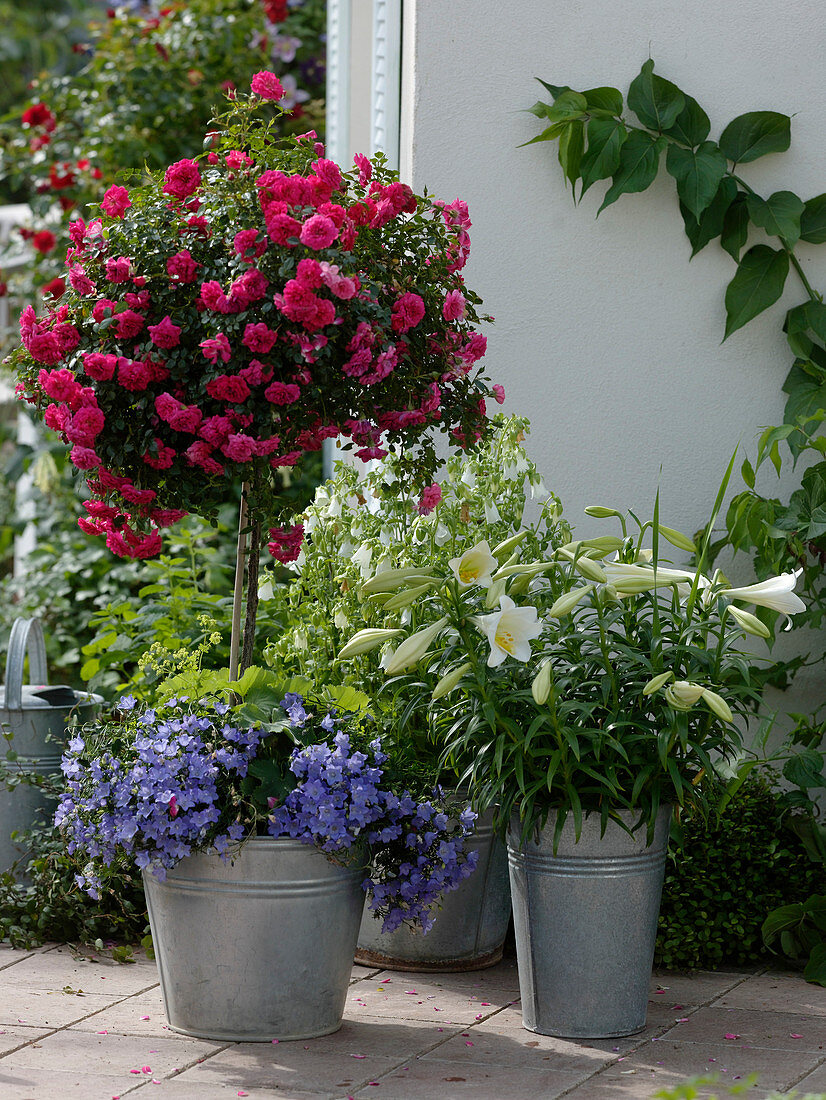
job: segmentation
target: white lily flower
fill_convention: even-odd
[[[448,564],[461,585],[465,587],[475,583],[484,588],[489,587],[492,579],[491,574],[498,566],[498,562],[491,552],[488,542],[484,540],[464,552],[461,556],[450,559]]]
[[[705,689],[699,684],[688,681],[676,681],[667,687],[664,692],[666,700],[671,707],[678,710],[688,710],[696,704],[703,695]]]
[[[612,561],[602,563],[609,582],[621,590],[626,581],[630,589],[640,585],[654,586],[654,568],[648,566]],[[657,586],[675,584],[693,584],[697,573],[688,570],[658,566],[656,573]],[[707,577],[700,575],[699,588],[706,588],[710,583]]]
[[[766,639],[770,639],[771,633],[767,626],[763,623],[755,616],[732,604],[727,605],[725,612],[730,615],[745,633]]]
[[[484,510],[486,522],[490,525],[500,521],[501,517],[495,502],[485,502],[484,506]]]
[[[507,595],[503,595],[500,600],[500,611],[489,615],[474,616],[472,620],[477,627],[488,639],[491,648],[487,663],[491,667],[495,667],[502,663],[508,656],[525,663],[531,658],[530,641],[540,636],[543,630],[543,624],[538,621],[536,608],[532,606],[517,607],[513,600]]]
[[[795,614],[805,610],[805,603],[793,591],[800,571],[783,574],[745,587],[725,589],[722,593],[727,599],[740,601],[767,608],[788,615]]]

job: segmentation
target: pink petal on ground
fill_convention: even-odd
[[[107,1030],[101,1030],[103,1031],[99,1031],[96,1033],[100,1035],[104,1035],[108,1034],[108,1031]]]
[[[356,1059],[365,1059],[367,1055],[361,1054],[351,1054],[350,1056]]]
[[[141,1067],[141,1072],[148,1075],[152,1073],[151,1067],[147,1065],[145,1065]]]
[[[735,1033],[725,1033],[723,1037],[727,1040],[736,1040],[740,1038],[740,1035]]]
[[[150,1016],[146,1015],[139,1018],[143,1021],[148,1021],[150,1018]]]
[[[466,1043],[465,1045],[470,1047],[474,1046],[474,1043],[471,1041],[466,1041]]]
[[[678,1018],[675,1022],[681,1023],[684,1022],[688,1022],[688,1018]]]
[[[403,992],[408,995],[416,995],[416,991],[413,989],[409,990],[404,990]]]
[[[249,1095],[249,1093],[243,1090],[238,1090],[237,1095],[241,1097],[244,1097]]]
[[[271,1040],[272,1044],[277,1044],[279,1043],[279,1039],[276,1038],[276,1039]]]
[[[491,1006],[491,1003],[489,1002],[480,1002],[481,1006],[487,1007]]]
[[[790,1037],[796,1039],[798,1039],[803,1038],[802,1034],[792,1033],[790,1033]]]

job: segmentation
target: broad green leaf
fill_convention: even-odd
[[[808,326],[815,334],[818,338],[826,344],[826,303],[811,300],[804,305],[806,319]]]
[[[614,175],[619,166],[621,148],[627,137],[627,132],[621,120],[607,120],[591,118],[587,126],[587,147],[581,159],[580,172],[582,187],[581,195],[596,182]]]
[[[824,782],[824,758],[822,754],[811,748],[796,748],[795,752],[785,763],[783,769],[783,775],[791,783],[803,789],[822,786]]]
[[[552,122],[564,121],[582,116],[587,111],[587,103],[584,96],[579,93],[569,90],[562,92],[545,114],[546,118]]]
[[[769,944],[780,932],[792,928],[798,925],[803,916],[803,907],[800,902],[782,906],[771,911],[764,921],[761,927],[761,932],[765,943]]]
[[[526,142],[520,144],[520,148],[533,144],[557,139],[564,130],[568,124],[566,120],[561,122],[557,122],[544,130],[538,135]]]
[[[556,99],[563,93],[572,90],[567,86],[557,86],[546,82],[540,78],[537,77],[538,82],[543,85],[550,94]]]
[[[789,395],[784,411],[784,420],[789,424],[796,424],[799,419],[813,415],[819,410],[826,409],[826,381],[814,377],[799,364],[795,363],[784,382],[783,391]],[[794,454],[799,452],[801,448],[794,446],[794,436],[789,436],[789,444]]]
[[[623,97],[617,89],[610,87],[600,87],[586,90],[582,93],[586,100],[589,109],[599,109],[608,111],[614,115],[620,115],[623,108]]]
[[[826,986],[826,942],[822,942],[814,947],[811,951],[808,961],[804,969],[803,974],[806,981]]]
[[[751,193],[747,197],[747,207],[750,218],[755,225],[765,230],[768,235],[779,237],[792,248],[800,236],[801,217],[804,209],[804,203],[790,191],[780,191],[772,194],[767,200]]]
[[[762,112],[750,112],[737,117],[728,124],[721,135],[719,141],[720,148],[728,159],[736,163],[748,163],[766,154],[788,150],[790,143],[790,117],[779,113],[764,111]]]
[[[734,180],[729,177],[724,177],[713,200],[702,214],[698,221],[684,205],[680,206],[686,233],[692,246],[692,258],[713,239],[721,234],[725,215],[737,193],[737,186]]]
[[[672,126],[668,129],[667,133],[676,140],[691,147],[695,147],[705,142],[710,131],[710,122],[706,113],[693,97],[684,93],[685,105]]]
[[[748,238],[749,218],[745,193],[740,192],[735,197],[725,213],[721,237],[721,246],[735,261],[739,263],[740,253]]]
[[[789,255],[784,251],[775,250],[765,245],[756,245],[747,252],[738,265],[737,271],[726,289],[725,302],[727,318],[724,340],[779,299],[789,271]]]
[[[755,485],[755,472],[753,467],[747,457],[741,465],[741,475],[746,485],[751,489],[753,489]]]
[[[584,146],[584,123],[580,120],[574,120],[568,124],[559,139],[558,158],[566,178],[571,182],[572,188],[580,174],[580,167]]]
[[[801,228],[800,239],[809,243],[817,244],[826,242],[826,192],[808,200],[804,204],[804,211],[801,217]]]
[[[681,201],[694,216],[698,220],[714,199],[727,168],[727,161],[713,142],[706,142],[695,150],[686,149],[674,144],[669,145],[666,158],[666,166],[669,173],[676,181],[678,194]]]
[[[666,143],[664,138],[655,138],[644,131],[634,130],[629,134],[620,151],[620,163],[598,213],[617,200],[622,194],[642,192],[647,189],[656,177],[659,165],[659,156]]]
[[[650,59],[643,64],[639,75],[631,83],[627,98],[628,105],[644,125],[659,132],[669,129],[675,122],[685,105],[685,98],[682,92],[672,83],[654,73],[654,62]]]

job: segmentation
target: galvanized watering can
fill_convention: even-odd
[[[16,754],[15,759],[6,761],[8,769],[21,775],[58,775],[69,717],[76,714],[80,724],[92,720],[103,700],[101,696],[77,691],[67,686],[49,686],[44,638],[39,620],[18,618],[13,622],[7,657],[5,687],[0,687],[0,730],[5,736],[0,742],[0,753],[10,749]],[[26,852],[23,846],[10,838],[13,831],[29,828],[44,809],[50,812],[53,807],[38,787],[22,782],[11,788],[0,787],[0,873]],[[29,684],[23,685],[24,666],[27,650],[29,657]]]

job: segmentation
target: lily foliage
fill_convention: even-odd
[[[527,529],[497,548],[478,543],[444,568],[435,567],[414,580],[402,570],[382,575],[387,607],[403,600],[413,584],[428,586],[410,606],[416,623],[431,623],[403,639],[383,665],[414,706],[430,702],[432,726],[446,762],[469,784],[480,807],[495,805],[499,825],[504,828],[515,814],[525,837],[554,813],[557,838],[570,812],[578,833],[584,813],[599,812],[604,824],[621,809],[635,810],[650,835],[661,804],[694,805],[703,810],[723,792],[717,763],[737,755],[747,714],[757,706],[762,685],[761,661],[744,642],[744,636],[768,637],[768,629],[744,604],[792,614],[804,609],[794,592],[794,573],[736,590],[719,571],[710,578],[701,573],[709,541],[700,549],[698,571],[673,564],[664,545],[689,553],[697,549],[686,535],[659,523],[658,501],[651,522],[608,508],[587,509],[592,518],[615,518],[620,532],[564,543],[544,558],[533,553]],[[340,656],[365,651],[381,642],[376,630],[358,632]],[[379,576],[361,586],[364,596],[375,590]],[[714,510],[719,511],[727,477]]]

